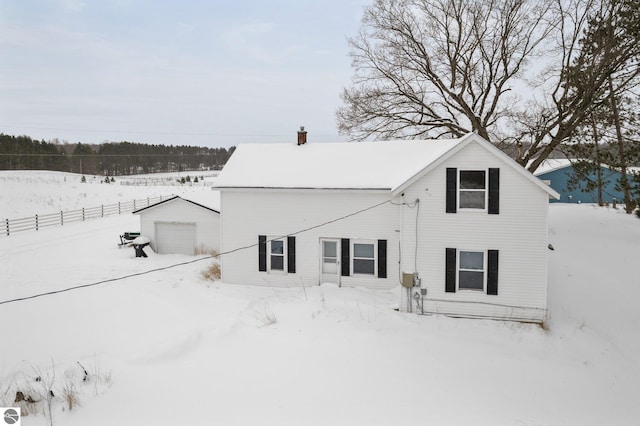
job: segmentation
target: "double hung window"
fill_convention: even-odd
[[[484,290],[485,276],[485,253],[478,251],[461,251],[459,253],[458,278],[458,288],[461,290]]]
[[[285,248],[286,240],[282,239],[270,241],[270,270],[275,271],[285,271],[285,255],[286,251]]]
[[[376,261],[375,256],[376,250],[376,246],[374,242],[357,241],[353,243],[353,272],[356,274],[362,274],[375,275],[376,267]]]
[[[472,209],[485,210],[486,206],[487,192],[486,171],[482,170],[460,170],[459,183],[459,209]]]

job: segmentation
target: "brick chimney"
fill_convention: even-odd
[[[304,126],[301,126],[299,131],[298,132],[298,136],[297,143],[298,145],[302,145],[306,143],[307,141],[307,131],[305,131]]]

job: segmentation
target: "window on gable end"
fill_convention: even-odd
[[[460,209],[468,209],[485,210],[486,208],[487,190],[487,183],[486,178],[487,174],[485,170],[459,170],[459,201],[458,205]]]

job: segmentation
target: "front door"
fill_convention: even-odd
[[[340,284],[339,277],[340,277],[339,272],[339,240],[335,239],[321,239],[321,283],[331,283]]]

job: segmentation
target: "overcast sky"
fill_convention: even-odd
[[[1,0],[0,5],[0,132],[48,140],[56,138],[70,142],[97,143],[112,141],[210,146],[230,146],[245,142],[295,142],[298,126],[305,125],[310,142],[347,140],[336,132],[335,111],[341,103],[340,94],[352,76],[346,38],[357,34],[366,0]]]

